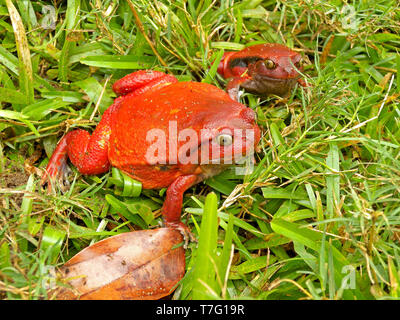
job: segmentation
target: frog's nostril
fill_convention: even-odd
[[[256,118],[255,113],[251,108],[246,107],[246,108],[243,109],[240,114],[241,118],[245,120],[245,121],[250,123],[254,122]]]

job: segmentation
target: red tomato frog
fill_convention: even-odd
[[[166,196],[162,211],[166,226],[176,228],[186,235],[188,229],[180,220],[184,192],[190,187],[218,173],[242,157],[248,156],[257,145],[260,139],[260,131],[255,120],[255,114],[253,110],[231,99],[226,92],[210,84],[194,82],[180,82],[173,76],[156,71],[142,70],[128,75],[114,83],[113,89],[119,96],[103,114],[101,120],[92,134],[80,129],[68,132],[59,142],[47,166],[41,182],[50,188],[53,182],[64,182],[68,157],[81,173],[87,175],[94,175],[107,172],[111,166],[118,168],[131,177],[141,182],[144,189],[154,189],[167,187]]]
[[[266,95],[273,94],[284,97],[288,95],[300,77],[299,71],[303,71],[303,59],[301,55],[285,46],[280,44],[270,44],[262,44],[250,46],[238,52],[226,52],[221,61],[218,68],[218,73],[222,75],[225,79],[229,79],[227,87],[227,91],[233,99],[238,100],[239,89],[242,88],[252,93],[265,96]]]

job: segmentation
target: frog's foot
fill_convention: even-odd
[[[61,163],[59,167],[56,169],[52,169],[50,168],[45,170],[45,172],[41,180],[41,185],[43,186],[47,184],[47,189],[49,194],[50,193],[52,192],[53,188],[56,189],[55,186],[57,186],[62,192],[66,192],[69,189],[70,185],[68,178],[71,175],[72,171],[68,165],[66,161]]]
[[[127,75],[114,83],[113,89],[116,94],[123,95],[127,95],[127,94],[136,96],[148,91],[157,87],[168,85],[172,83],[179,82],[174,76],[166,74],[162,72],[150,70],[141,70]]]
[[[297,81],[299,84],[300,85],[303,87],[310,87],[310,85],[303,79],[305,78],[299,78]]]
[[[189,242],[198,242],[197,239],[187,226],[184,223],[180,222],[165,222],[165,226],[169,228],[172,228],[178,230],[182,235],[184,239],[184,249],[187,249]]]
[[[240,92],[241,85],[249,79],[248,77],[241,77],[239,78],[233,78],[228,82],[226,90],[230,97],[235,101],[239,101],[241,94],[241,90]]]
[[[59,142],[47,166],[41,179],[41,185],[43,186],[47,184],[47,189],[50,194],[53,188],[58,185],[63,192],[67,190],[69,186],[69,183],[67,179],[71,171],[67,163],[67,153],[66,136]]]

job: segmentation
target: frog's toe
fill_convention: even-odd
[[[179,231],[182,235],[184,240],[184,249],[187,249],[189,242],[198,242],[197,238],[195,236],[185,224],[181,222],[177,223],[165,223],[166,227],[175,229]]]
[[[47,187],[48,194],[50,193],[57,187],[63,192],[68,191],[70,184],[68,178],[72,171],[68,165],[65,160],[65,162],[61,162],[58,166],[53,166],[51,165],[47,167],[42,177],[41,182],[41,187]]]
[[[234,87],[227,89],[227,91],[231,99],[235,101],[239,101],[240,99],[240,91],[238,86],[236,87]]]

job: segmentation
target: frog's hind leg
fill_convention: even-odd
[[[115,100],[114,104],[109,107],[104,113],[100,122],[97,126],[92,135],[87,131],[80,129],[69,132],[61,139],[51,157],[41,180],[42,185],[47,183],[49,192],[52,188],[52,183],[58,182],[62,189],[65,187],[66,177],[69,171],[67,163],[68,157],[82,174],[91,175],[103,173],[109,170],[110,166],[108,155],[109,140],[111,132],[111,116],[118,108],[123,98],[121,97]]]
[[[150,70],[141,70],[127,75],[114,83],[113,88],[114,92],[120,95],[125,95],[129,94],[130,96],[134,95],[134,96],[142,94],[145,92],[155,88],[177,82],[179,81],[172,75],[169,75],[162,72]]]

